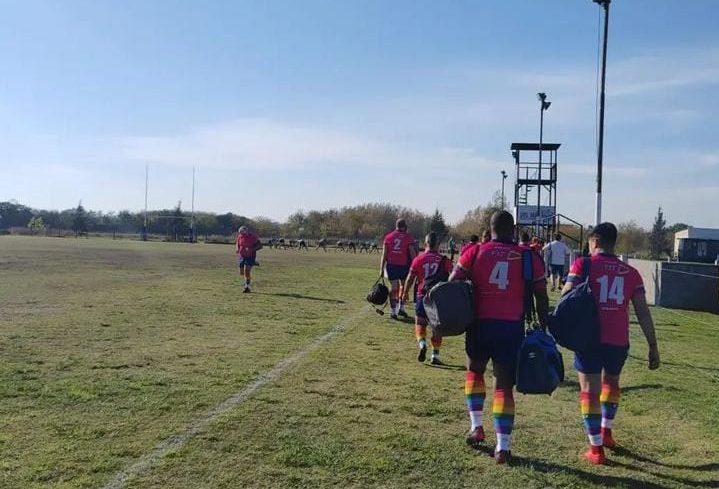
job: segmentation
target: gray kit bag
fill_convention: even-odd
[[[433,287],[422,300],[428,320],[434,332],[443,337],[462,335],[474,320],[474,307],[471,281],[453,281],[451,282],[440,282]]]

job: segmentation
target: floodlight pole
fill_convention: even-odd
[[[192,188],[191,211],[191,242],[195,243],[195,225],[194,212],[195,190],[195,168],[193,165],[192,178]]]
[[[543,112],[548,109],[552,102],[546,102],[546,93],[541,92],[537,94],[540,104],[540,127],[539,150],[539,156],[537,178],[537,184],[538,188],[537,197],[536,230],[537,237],[540,233],[541,201],[541,179],[542,169],[543,137]]]
[[[143,241],[147,241],[147,219],[148,197],[148,189],[149,175],[148,166],[146,163],[146,171],[145,200],[144,215],[143,234],[143,238],[142,236]]]
[[[592,0],[604,8],[604,25],[603,48],[601,77],[600,100],[599,123],[598,149],[597,164],[597,172],[596,209],[595,224],[601,223],[602,209],[602,183],[603,161],[604,129],[605,95],[606,71],[607,47],[608,36],[609,6],[611,0]]]
[[[507,177],[508,176],[506,171],[502,170],[501,173],[502,177],[501,198],[502,209],[503,211],[506,207],[505,202],[505,181]]]

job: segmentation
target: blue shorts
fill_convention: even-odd
[[[510,365],[516,365],[520,347],[525,336],[524,325],[522,321],[491,320],[478,320],[468,328],[465,337],[465,349],[468,356],[473,360],[491,360],[495,363]]]
[[[415,303],[415,314],[417,318],[419,318],[427,320],[427,317],[425,309],[423,303],[423,297],[421,296],[416,296]]]
[[[596,348],[588,352],[575,352],[574,361],[574,366],[577,371],[586,374],[598,374],[605,370],[608,374],[616,376],[620,375],[625,362],[628,356],[629,347],[602,344]]]
[[[551,274],[553,275],[564,276],[564,265],[558,265],[552,264],[550,265],[551,269]]]
[[[250,267],[256,266],[256,259],[253,255],[253,257],[245,257],[239,256],[238,259],[238,267],[242,268],[243,267],[252,268]]]
[[[407,276],[409,272],[409,265],[398,265],[386,264],[386,270],[387,278],[391,281],[400,280],[404,280]]]

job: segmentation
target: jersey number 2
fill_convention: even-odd
[[[609,278],[606,274],[595,280],[600,284],[600,303],[607,303],[609,298],[615,300],[618,305],[622,305],[624,302],[624,277],[619,276],[614,277],[610,287],[609,284]]]
[[[393,250],[396,251],[401,251],[401,239],[397,238],[396,237],[393,241]]]
[[[500,290],[506,290],[509,282],[508,277],[508,262],[504,261],[498,261],[493,268],[489,278],[489,283],[497,285]]]

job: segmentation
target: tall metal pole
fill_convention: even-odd
[[[507,177],[507,175],[506,171],[502,170],[501,173],[502,177],[501,198],[502,209],[504,210],[506,208],[505,201],[505,181]]]
[[[538,187],[537,198],[537,208],[536,219],[537,224],[536,235],[538,236],[540,232],[540,220],[541,212],[540,214],[541,204],[540,200],[541,194],[541,184],[542,162],[542,155],[543,151],[542,147],[543,137],[543,119],[544,107],[543,100],[540,104],[540,127],[539,150],[539,155],[537,183]]]
[[[192,176],[193,176],[192,183],[192,190],[191,211],[191,241],[195,243],[195,219],[194,212],[195,190],[195,168],[193,165],[193,169]]]
[[[595,224],[600,224],[602,216],[602,182],[603,160],[604,128],[605,96],[606,68],[608,32],[609,10],[609,5],[611,0],[593,0],[604,8],[604,32],[601,77],[600,100],[599,125],[597,168],[596,213],[595,220]]]
[[[145,201],[144,214],[143,237],[144,242],[147,240],[148,224],[147,220],[148,200],[148,191],[149,173],[148,166],[146,163],[146,170]]]

